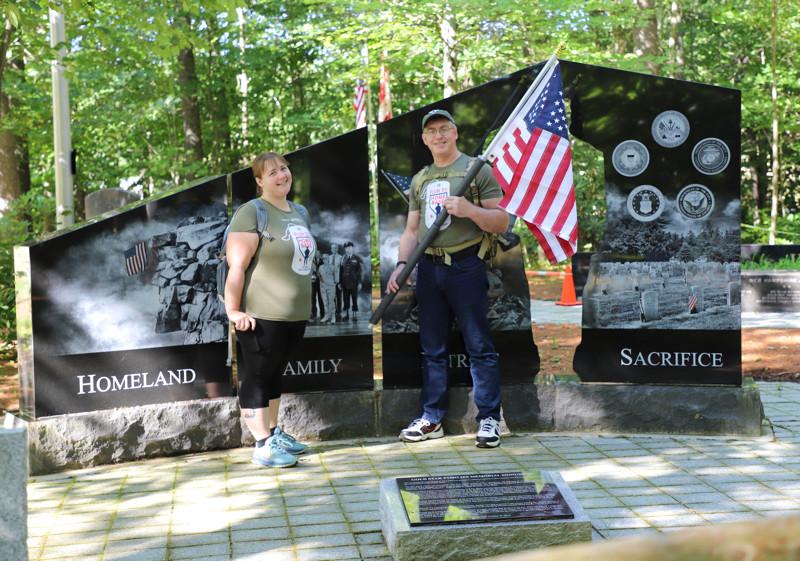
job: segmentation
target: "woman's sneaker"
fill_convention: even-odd
[[[498,421],[490,417],[480,420],[479,429],[476,436],[476,446],[480,448],[493,448],[500,445],[500,425]]]
[[[272,437],[283,450],[293,455],[299,455],[305,453],[309,446],[298,441],[292,436],[282,430],[280,426],[276,426]]]
[[[278,444],[273,436],[269,438],[263,446],[255,448],[252,457],[252,463],[263,466],[268,467],[282,468],[294,466],[297,462],[297,458],[293,455],[287,452]]]
[[[417,442],[429,439],[435,439],[443,437],[444,435],[441,423],[434,424],[423,418],[419,418],[412,421],[407,428],[403,429],[399,435],[400,439],[407,442]]]

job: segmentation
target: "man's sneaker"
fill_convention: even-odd
[[[423,418],[419,418],[412,421],[409,426],[401,431],[399,438],[404,441],[411,442],[417,442],[429,439],[436,439],[444,436],[441,423],[434,424]]]
[[[497,447],[500,443],[500,426],[498,421],[490,417],[480,420],[479,429],[476,436],[476,446],[480,448],[492,448]]]
[[[282,430],[280,426],[276,426],[272,437],[276,442],[279,447],[293,455],[299,455],[307,451],[308,446],[298,441],[292,436]]]
[[[287,452],[278,444],[273,436],[268,439],[264,446],[255,448],[252,457],[252,463],[263,466],[268,467],[282,468],[294,466],[297,462],[297,458],[293,455]]]

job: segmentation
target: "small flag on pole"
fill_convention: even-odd
[[[391,95],[388,70],[384,62],[381,63],[381,74],[379,86],[379,99],[378,122],[383,122],[392,118]],[[385,51],[382,56],[382,60],[385,56]]]
[[[551,263],[564,261],[576,252],[578,227],[571,159],[571,150],[558,61],[554,57],[545,67],[543,76],[535,80],[509,119],[500,130],[487,151],[488,156],[494,166],[494,174],[505,193],[499,205],[508,212],[520,217],[538,240]]]
[[[355,92],[353,104],[355,110],[356,120],[356,129],[367,125],[366,99],[367,95],[367,87],[362,79],[358,79],[355,88]]]
[[[690,314],[695,313],[697,313],[697,305],[698,301],[697,296],[693,293],[691,293],[688,304],[689,312]]]
[[[394,173],[381,169],[380,171],[396,191],[403,196],[406,201],[408,201],[409,193],[413,177]]]
[[[133,276],[142,272],[145,268],[147,264],[147,247],[146,242],[142,241],[124,252],[125,264],[125,269],[128,276]]]

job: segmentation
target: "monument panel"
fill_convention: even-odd
[[[800,272],[788,271],[743,271],[742,276],[742,306],[744,311],[753,312],[781,312],[795,313],[800,311]]]
[[[405,226],[408,209],[408,196],[411,176],[432,162],[431,154],[422,141],[421,117],[433,108],[446,109],[452,113],[458,126],[459,148],[462,152],[472,154],[519,81],[526,80],[526,87],[532,79],[531,70],[523,70],[378,124],[377,134],[379,181],[380,260],[381,293],[385,292],[386,284],[396,264],[400,236]],[[490,328],[503,364],[504,381],[531,381],[539,369],[538,350],[532,338],[529,291],[523,265],[521,249],[517,243],[508,248],[499,243],[494,259],[490,261],[487,271]],[[410,387],[419,385],[420,375],[419,349],[413,338],[405,335],[418,333],[416,297],[414,291],[416,277],[413,272],[408,286],[402,288],[384,314],[382,320],[383,367],[386,387]],[[452,381],[472,384],[467,370],[451,361],[449,369]],[[515,341],[501,350],[503,340]],[[462,353],[451,346],[450,355]],[[515,363],[523,366],[506,370]],[[458,329],[454,328],[455,337],[459,338]]]
[[[217,253],[226,221],[227,178],[221,176],[200,181],[105,216],[101,221],[90,221],[16,249],[18,319],[24,343],[20,346],[21,410],[24,415],[38,417],[128,405],[232,395],[229,367],[225,366],[227,318],[216,295],[215,276]]]
[[[371,276],[369,212],[369,163],[366,128],[361,128],[285,155],[294,178],[289,198],[307,207],[311,220],[311,230],[317,245],[317,254],[312,275],[312,316],[307,324],[304,341],[290,361],[284,375],[284,392],[289,393],[344,390],[373,389],[372,328],[368,321],[371,313]],[[250,167],[231,174],[232,198],[234,208],[257,195],[257,187]],[[320,274],[320,267],[325,260],[330,260],[334,278],[329,287],[329,277]],[[323,295],[326,290],[334,294],[334,310],[323,310],[326,305]],[[352,258],[346,255],[345,244],[352,244]],[[352,264],[346,274],[342,266],[346,258]],[[351,293],[355,295],[355,307]]]
[[[582,381],[654,383],[741,384],[739,227],[740,92],[736,90],[562,61],[565,95],[570,101],[570,132],[602,152],[604,158],[607,217],[603,241],[592,256],[584,292],[582,340],[575,353],[573,366]],[[723,356],[722,363],[701,361],[687,370],[680,359],[655,360],[659,357],[703,352]],[[626,348],[633,354],[632,364],[619,354]],[[644,363],[636,360],[637,353],[644,353]],[[651,355],[657,366],[646,358]]]

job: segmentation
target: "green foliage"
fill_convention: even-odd
[[[800,244],[800,215],[792,213],[787,216],[779,216],[777,222],[776,240],[778,244]],[[760,220],[759,225],[747,224],[742,224],[742,243],[763,244],[767,244],[769,236],[769,228],[764,224],[769,224],[769,209],[763,209],[759,212]]]
[[[0,217],[0,277],[3,281],[0,285],[0,341],[11,341],[16,339],[16,320],[15,297],[14,268],[13,250],[14,246],[23,244],[29,239],[40,236],[50,229],[55,210],[54,199],[38,192],[28,192],[12,203],[11,207]]]
[[[759,255],[756,259],[743,260],[741,263],[741,270],[757,270],[761,271],[766,270],[800,270],[800,256],[796,255],[789,255],[776,260],[770,259],[763,255]]]

